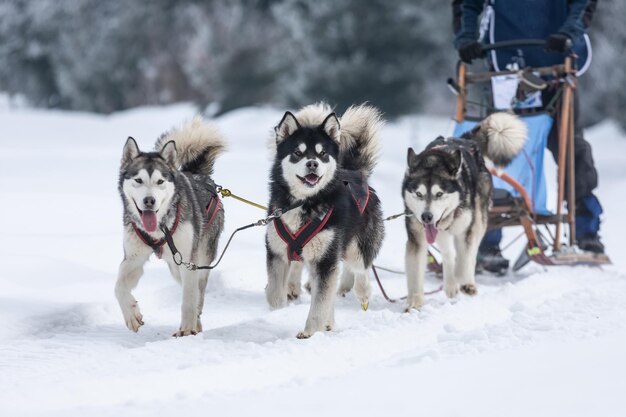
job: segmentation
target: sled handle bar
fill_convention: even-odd
[[[497,42],[492,44],[487,44],[482,46],[482,51],[485,52],[493,50],[510,48],[521,47],[545,47],[546,41],[542,39],[520,39],[516,40],[513,40]],[[572,46],[572,41],[568,39],[566,45],[566,49],[570,50]]]

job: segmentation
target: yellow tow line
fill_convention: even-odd
[[[233,194],[229,189],[218,186],[216,190],[221,194],[222,198],[229,197],[231,197],[239,201],[260,209],[266,211],[268,210],[268,208],[264,206],[246,199],[237,195]]]

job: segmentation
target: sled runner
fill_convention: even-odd
[[[513,270],[518,270],[531,260],[542,265],[576,265],[583,264],[598,265],[611,263],[607,255],[581,251],[576,244],[576,204],[563,204],[576,201],[574,182],[574,91],[576,87],[576,55],[570,53],[561,64],[548,67],[526,68],[511,68],[495,71],[489,70],[482,62],[470,65],[460,62],[456,80],[449,79],[447,83],[457,96],[454,137],[459,137],[488,115],[496,111],[512,110],[526,122],[528,129],[528,139],[524,149],[501,173],[491,169],[494,181],[493,205],[489,213],[489,230],[513,226],[522,226],[527,240],[526,248],[513,266]],[[558,146],[556,212],[547,209],[547,190],[543,160],[548,136],[554,123],[558,133]],[[513,40],[483,46],[484,52],[524,47],[544,47],[545,40]],[[542,102],[542,91],[549,88],[551,92],[549,102]]]

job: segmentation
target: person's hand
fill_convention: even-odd
[[[482,49],[482,44],[476,40],[471,42],[467,43],[460,47],[458,51],[461,60],[466,63],[471,63],[475,59],[483,57],[484,53]]]
[[[546,38],[545,50],[548,52],[554,52],[563,53],[567,51],[571,46],[571,40],[567,34],[561,33],[555,33]]]

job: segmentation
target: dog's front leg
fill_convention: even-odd
[[[424,296],[424,281],[427,259],[427,245],[425,240],[412,234],[406,244],[405,255],[405,267],[407,278],[407,286],[408,290],[406,312],[408,312],[412,309],[417,309],[422,308]]]
[[[179,330],[172,335],[175,337],[179,337],[197,334],[198,330],[197,325],[199,318],[200,283],[202,271],[190,271],[186,269],[181,269],[182,287],[182,291],[181,324]]]
[[[205,295],[207,285],[210,271],[206,270],[198,273],[200,274],[199,281],[199,286],[198,315],[197,324],[196,328],[198,332],[202,332],[202,327],[201,318],[203,311]]]
[[[150,255],[140,258],[136,257],[132,258],[125,258],[120,265],[117,280],[115,287],[115,294],[121,309],[126,325],[129,330],[136,332],[144,324],[142,315],[139,308],[138,303],[132,294],[131,290],[137,286],[139,280],[143,273],[143,265]]]
[[[467,234],[455,237],[455,246],[457,254],[456,269],[456,278],[460,285],[460,290],[469,295],[475,295],[477,291],[475,280],[475,276],[476,262],[479,244],[484,234],[480,229],[477,234],[470,230]]]
[[[303,339],[311,336],[318,331],[330,331],[334,326],[334,303],[337,285],[339,260],[333,256],[333,258],[326,258],[319,263],[310,265],[311,275],[309,282],[311,283],[311,304],[305,328],[302,332],[298,333],[297,338]]]
[[[289,265],[285,259],[280,256],[275,254],[269,248],[267,251],[267,264],[268,282],[266,288],[265,287],[266,298],[270,306],[275,309],[284,307],[287,302],[287,277],[289,273]]]
[[[447,232],[440,232],[437,241],[442,255],[444,290],[448,298],[455,298],[459,290],[459,285],[455,275],[456,275],[456,259],[457,255],[455,249],[453,236]]]

